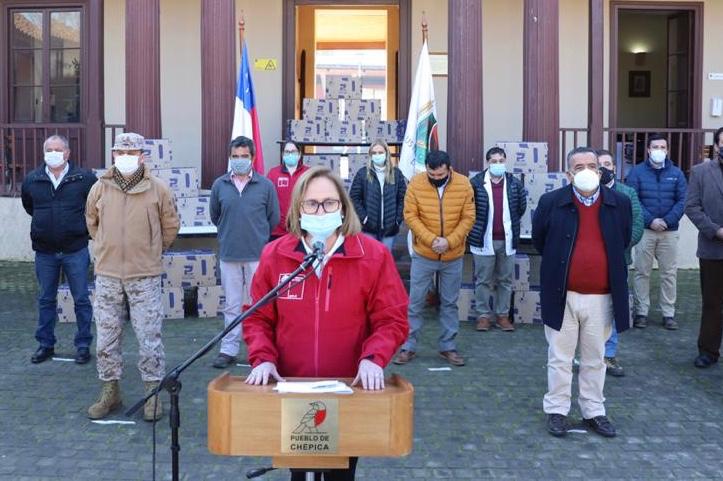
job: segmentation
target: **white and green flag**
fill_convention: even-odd
[[[408,180],[414,175],[425,170],[425,159],[428,151],[439,149],[436,104],[427,43],[424,41],[419,58],[411,99],[403,144],[398,166]]]

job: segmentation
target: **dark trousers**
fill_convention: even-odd
[[[349,460],[349,469],[336,469],[324,472],[323,477],[324,481],[354,481],[355,477],[355,472],[358,459],[357,457],[351,457]],[[301,471],[293,471],[291,475],[291,481],[305,481],[305,472]],[[321,481],[322,477],[320,473],[315,473],[314,481]]]
[[[58,287],[61,269],[65,274],[74,302],[77,326],[77,331],[74,342],[76,348],[88,348],[92,340],[91,326],[92,318],[92,306],[89,298],[88,285],[89,253],[87,247],[72,253],[63,253],[49,254],[36,252],[35,259],[35,269],[39,286],[38,301],[38,325],[35,336],[40,346],[48,348],[54,346],[56,342],[54,330],[57,319],[57,303]]]
[[[698,341],[699,354],[707,354],[718,360],[720,353],[719,353],[723,331],[723,260],[700,259],[700,276],[702,299],[702,310],[701,323]]]

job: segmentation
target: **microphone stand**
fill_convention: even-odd
[[[300,266],[279,284],[272,289],[247,310],[239,315],[222,331],[209,341],[193,355],[167,373],[156,388],[126,411],[126,416],[132,416],[149,399],[164,389],[168,391],[170,398],[169,422],[171,431],[172,481],[179,481],[179,453],[180,449],[179,438],[180,417],[179,404],[179,395],[182,385],[179,379],[181,373],[197,360],[206,354],[231,331],[250,315],[276,297],[278,293],[294,280],[296,276],[300,274],[311,266],[317,260],[321,261],[324,255],[322,243],[314,243],[313,252],[305,256]]]

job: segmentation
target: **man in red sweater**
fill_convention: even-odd
[[[546,194],[541,197],[533,219],[533,243],[542,256],[541,275],[541,305],[546,338],[548,342],[548,392],[544,395],[543,408],[548,417],[547,430],[556,437],[567,433],[567,418],[571,405],[572,361],[578,346],[580,350],[579,402],[584,424],[605,437],[615,437],[615,429],[606,416],[603,392],[605,377],[604,346],[611,333],[613,318],[619,333],[630,327],[625,250],[630,242],[632,229],[631,201],[624,195],[601,185],[598,160],[594,149],[578,148],[567,154],[568,174],[571,185]]]

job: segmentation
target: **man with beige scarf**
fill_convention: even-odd
[[[165,374],[165,356],[161,335],[163,315],[161,293],[162,251],[170,247],[176,236],[180,225],[173,194],[167,184],[150,174],[149,168],[144,165],[144,137],[134,133],[123,133],[116,137],[113,149],[114,164],[90,190],[86,207],[86,221],[89,232],[94,241],[93,249],[96,279],[94,310],[97,333],[97,371],[103,384],[99,400],[88,409],[89,419],[102,419],[122,405],[119,383],[122,373],[122,358],[121,341],[127,301],[132,326],[138,339],[139,355],[138,367],[147,393],[156,387]],[[159,419],[162,413],[160,400],[155,395],[146,402],[143,418],[147,421]]]

